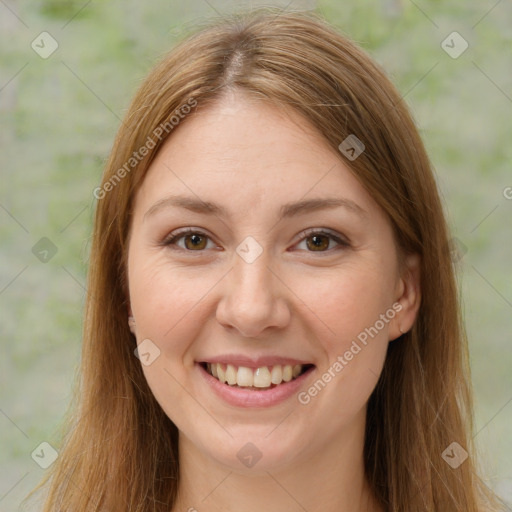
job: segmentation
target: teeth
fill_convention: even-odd
[[[238,368],[237,379],[237,384],[240,386],[250,386],[257,385],[253,383],[254,381],[253,371],[250,369],[246,367],[240,367]]]
[[[235,385],[237,382],[237,372],[234,366],[229,364],[228,363],[227,368],[225,374],[226,379],[228,384],[231,385]]]
[[[271,382],[276,385],[281,383],[282,381],[282,367],[277,365],[272,368],[271,377]]]
[[[263,367],[257,369],[254,373],[254,387],[261,387],[259,388],[268,387],[271,385],[271,373],[267,367]]]
[[[225,383],[226,381],[225,372],[220,364],[212,364],[212,367],[215,366],[217,367],[217,372],[218,376],[217,377],[220,382]]]
[[[218,363],[207,363],[207,371],[221,382],[229,384],[231,386],[237,385],[243,387],[269,388],[273,385],[278,385],[283,382],[288,382],[298,377],[301,373],[303,369],[303,365],[274,365],[271,369],[268,367],[261,367],[254,370],[250,368],[241,366],[237,367],[231,364],[225,365]]]

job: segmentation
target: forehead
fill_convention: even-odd
[[[257,208],[271,208],[309,197],[339,196],[358,204],[363,209],[376,208],[373,200],[349,170],[342,158],[312,126],[299,114],[291,110],[284,112],[269,103],[258,101],[238,93],[226,96],[220,101],[191,115],[167,140],[152,163],[137,194],[136,205],[148,206],[170,194],[185,194],[204,201],[211,200],[225,205],[225,213],[255,212]]]

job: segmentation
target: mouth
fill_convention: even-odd
[[[280,365],[264,366],[256,368],[220,363],[201,362],[200,365],[207,373],[223,384],[235,388],[239,388],[247,390],[260,391],[270,390],[292,381],[298,378],[313,368],[313,364]]]

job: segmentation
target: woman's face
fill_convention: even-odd
[[[135,200],[128,259],[129,296],[141,362],[147,382],[165,412],[202,458],[238,471],[264,471],[305,461],[322,452],[362,438],[366,404],[381,372],[388,344],[414,322],[415,259],[406,260],[410,273],[400,271],[391,226],[383,212],[347,168],[342,155],[332,150],[303,119],[293,112],[289,118],[270,105],[255,102],[237,93],[187,119],[169,138],[153,162]],[[228,383],[220,383],[224,372]]]

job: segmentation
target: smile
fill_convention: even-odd
[[[286,383],[296,379],[314,365],[308,364],[262,366],[254,369],[244,366],[238,366],[230,364],[202,362],[201,365],[208,373],[222,383],[230,386],[261,391],[275,388],[283,383]]]

